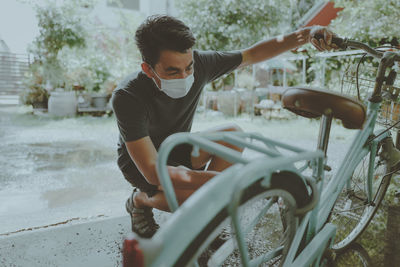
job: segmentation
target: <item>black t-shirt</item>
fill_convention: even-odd
[[[202,89],[206,84],[235,69],[242,62],[242,57],[240,52],[231,52],[199,51],[193,50],[194,70],[194,82],[190,90],[186,96],[176,99],[171,98],[157,88],[152,79],[148,78],[142,71],[136,72],[128,76],[125,80],[121,82],[113,93],[112,102],[114,113],[116,117],[120,135],[118,146],[118,165],[122,171],[129,165],[133,163],[126,149],[125,142],[134,141],[146,136],[150,137],[157,151],[162,142],[169,136],[178,132],[187,132],[191,130],[193,118]]]

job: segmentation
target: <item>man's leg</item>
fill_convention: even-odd
[[[214,171],[218,172],[222,171],[232,165],[232,163],[226,161],[220,157],[211,154],[205,151],[200,150],[199,156],[195,157],[191,156],[191,161],[193,169],[199,169],[205,166],[209,161],[209,165],[206,171]],[[169,212],[169,208],[163,191],[161,186],[159,186],[160,192],[151,196],[143,192],[136,195],[135,200],[135,206],[140,207],[151,207]],[[184,201],[204,183],[213,177],[215,174],[211,175],[203,175],[195,180],[200,183],[194,183],[191,188],[175,188],[175,193],[179,204],[183,203]],[[232,124],[217,127],[207,130],[207,132],[228,131],[242,131],[240,127],[236,125]],[[243,149],[232,145],[222,141],[216,141],[218,143],[242,153]],[[201,170],[197,175],[201,176]]]
[[[205,166],[209,162],[210,162],[208,166],[207,170],[218,171],[218,172],[222,171],[233,164],[229,162],[220,157],[213,155],[205,151],[201,150],[198,157],[191,156],[192,165],[194,169],[199,169]],[[228,124],[209,129],[204,132],[210,132],[231,131],[243,131],[240,127],[234,124]],[[243,152],[243,149],[239,147],[233,145],[222,141],[215,142],[225,146],[240,152]]]
[[[160,191],[155,192],[154,194],[150,194],[143,192],[137,192],[132,195],[131,200],[131,205],[134,210],[145,210],[146,212],[152,208],[154,208],[165,211],[169,211],[168,203],[167,203],[165,195],[161,187],[159,187]],[[201,149],[198,157],[191,156],[191,161],[193,169],[199,169],[205,166],[209,161],[209,165],[207,171],[221,171],[232,165],[232,164],[219,157],[202,150]],[[205,182],[213,177],[215,174],[205,177],[201,176],[202,183],[196,183],[190,188],[175,188],[175,193],[179,204],[181,204]],[[239,127],[231,124],[207,130],[211,132],[220,131],[242,131]],[[221,141],[216,142],[240,152],[244,151],[243,149]],[[132,225],[134,225],[135,214],[131,213],[132,219]],[[141,212],[135,215],[140,220]],[[147,215],[144,217],[148,217],[147,220],[151,217],[152,221],[152,212],[151,216]],[[201,170],[200,172],[195,175],[201,175]],[[153,224],[149,220],[149,224]],[[196,179],[197,182],[200,179]],[[149,237],[152,236],[153,232]]]
[[[164,192],[160,191],[155,194],[151,196],[148,196],[148,194],[144,192],[141,192],[136,195],[134,201],[134,205],[138,208],[152,207],[161,210],[166,211],[170,211]],[[175,191],[177,198],[179,204],[181,204],[196,190],[175,190]]]

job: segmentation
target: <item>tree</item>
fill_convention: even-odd
[[[236,50],[248,47],[259,41],[295,30],[295,26],[298,19],[304,15],[314,3],[316,0],[249,0],[245,1],[237,0],[223,0],[219,1],[205,0],[181,0],[176,3],[181,17],[192,30],[196,38],[196,48],[207,50]],[[223,83],[233,83],[232,75],[225,79]],[[213,82],[213,88],[222,87]]]
[[[337,18],[332,23],[332,28],[337,34],[354,39],[368,42],[372,45],[387,43],[391,43],[393,45],[399,45],[398,39],[400,35],[400,30],[397,24],[400,17],[400,1],[396,0],[365,0],[361,1],[357,0],[336,0],[335,2],[336,6],[344,7]]]
[[[55,87],[64,86],[63,69],[58,58],[59,52],[65,47],[85,47],[85,32],[82,23],[83,16],[78,11],[75,5],[71,4],[64,4],[59,6],[54,2],[46,2],[44,6],[35,5],[36,13],[38,20],[39,34],[33,42],[29,50],[33,53],[35,62],[41,65],[43,69],[44,82],[50,82]]]
[[[246,1],[236,0],[224,0],[220,1],[200,0],[182,0],[177,2],[177,6],[180,12],[181,17],[191,28],[197,39],[197,48],[202,49],[229,50],[233,50],[247,47],[265,38],[274,36],[294,30],[297,20],[311,7],[315,0],[274,0],[270,1],[260,0],[250,0]]]

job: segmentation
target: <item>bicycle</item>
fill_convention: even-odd
[[[284,93],[282,101],[283,107],[301,116],[311,118],[321,117],[317,151],[310,151],[266,138],[256,133],[233,132],[215,133],[178,133],[167,138],[160,147],[157,169],[170,208],[174,213],[170,218],[151,239],[142,239],[134,235],[125,239],[124,260],[127,267],[133,260],[137,266],[195,266],[206,264],[210,266],[229,266],[233,265],[254,266],[266,265],[295,266],[319,266],[328,263],[327,257],[324,253],[328,249],[341,250],[350,245],[368,225],[384,196],[393,174],[398,171],[400,153],[394,146],[390,131],[391,127],[373,132],[382,99],[382,88],[392,88],[396,76],[392,66],[400,60],[400,54],[389,51],[383,52],[356,41],[334,37],[334,42],[343,49],[360,48],[380,60],[375,86],[366,108],[362,102],[330,91],[307,88],[290,88]],[[194,155],[202,149],[224,158],[234,164],[203,186],[179,207],[166,166],[168,155],[175,145],[188,142],[194,146]],[[325,172],[330,170],[326,159],[331,123],[334,118],[341,120],[344,127],[358,130],[340,166],[330,180],[326,181]],[[213,141],[222,140],[231,144],[258,152],[261,156],[256,159],[246,159],[239,153]],[[344,232],[334,223],[338,218],[346,219],[353,216],[357,222],[350,231]],[[215,241],[222,229],[231,232],[231,238],[214,247]],[[367,162],[367,174],[360,178],[356,173],[365,158]],[[344,212],[343,207],[351,208]],[[265,224],[274,226],[265,228]]]

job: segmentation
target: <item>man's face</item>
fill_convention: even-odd
[[[154,65],[154,70],[159,77],[163,79],[182,79],[188,76],[193,73],[193,54],[191,49],[189,49],[183,53],[169,50],[165,50],[161,51],[160,56],[158,63]],[[160,87],[160,81],[157,76],[153,73],[153,77],[157,82]]]

